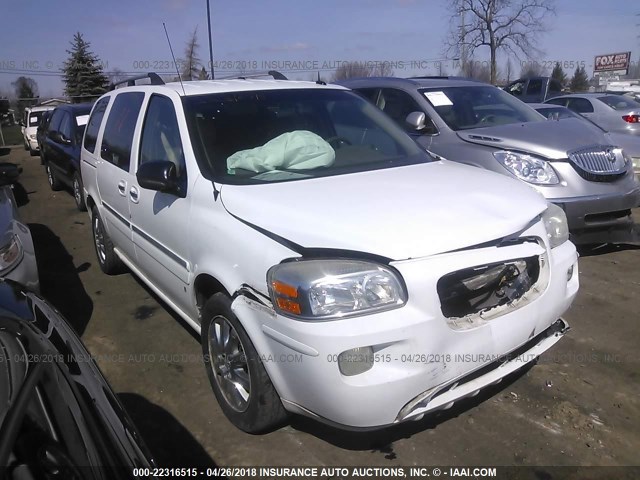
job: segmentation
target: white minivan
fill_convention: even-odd
[[[54,109],[56,107],[50,106],[35,106],[33,107],[29,107],[25,109],[21,129],[23,136],[24,148],[33,155],[37,155],[39,151],[39,146],[37,140],[37,130],[42,118],[43,113]]]
[[[309,82],[257,79],[219,80],[165,84],[151,73],[151,84],[126,86],[107,93],[95,103],[85,132],[82,153],[82,175],[98,261],[104,273],[120,273],[126,265],[201,335],[204,365],[223,413],[240,429],[258,433],[281,423],[289,411],[345,428],[377,428],[421,417],[426,413],[445,408],[531,362],[557,342],[569,327],[562,317],[578,291],[577,253],[568,236],[566,215],[527,185],[502,175],[431,157],[375,106],[345,88]]]

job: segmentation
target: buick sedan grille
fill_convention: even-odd
[[[627,164],[620,149],[613,146],[603,146],[598,145],[584,148],[570,152],[568,157],[573,166],[580,175],[584,178],[591,181],[611,181],[625,174],[627,169]]]

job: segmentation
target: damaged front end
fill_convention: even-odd
[[[518,308],[536,299],[546,288],[548,281],[548,270],[545,250],[542,245],[532,240],[528,242],[530,247],[538,250],[536,255],[473,266],[448,273],[438,280],[437,289],[442,312],[451,328],[458,330],[463,330],[476,327],[486,321],[502,314],[507,310]]]

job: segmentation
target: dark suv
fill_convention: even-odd
[[[93,104],[62,105],[56,108],[51,115],[46,133],[43,140],[41,150],[41,157],[46,170],[48,181],[53,191],[59,190],[65,185],[72,188],[77,207],[82,211],[86,210],[83,193],[83,186],[80,171],[80,151],[84,130]]]

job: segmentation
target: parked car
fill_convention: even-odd
[[[548,200],[563,208],[568,218],[572,242],[581,244],[638,241],[631,210],[640,204],[640,186],[635,178],[630,160],[603,133],[585,129],[582,123],[576,120],[552,124],[530,107],[502,90],[490,85],[456,79],[438,78],[429,79],[368,78],[347,80],[339,83],[359,92],[406,129],[423,148],[446,159],[483,168],[519,179],[538,190]]]
[[[640,175],[640,138],[636,136],[615,132],[608,132],[597,125],[590,120],[571,110],[563,106],[548,104],[530,104],[537,111],[549,119],[558,120],[569,119],[578,119],[591,128],[596,128],[605,133],[611,140],[611,144],[622,148],[627,155],[631,157],[634,171],[636,175]]]
[[[31,155],[38,155],[39,151],[39,146],[37,140],[37,129],[40,123],[43,113],[47,111],[53,110],[54,107],[50,106],[36,106],[25,109],[24,117],[21,123],[24,145],[25,150],[29,151]]]
[[[151,74],[152,84],[117,88],[96,101],[85,133],[81,163],[98,262],[104,273],[114,274],[126,266],[200,334],[205,364],[215,396],[227,418],[241,430],[257,433],[281,423],[289,411],[348,428],[376,428],[422,417],[425,413],[445,408],[527,364],[559,340],[568,328],[562,316],[578,291],[577,253],[568,236],[565,213],[528,187],[505,176],[431,157],[377,108],[345,88],[308,82],[256,79],[167,83]]]
[[[46,137],[48,126],[52,111],[48,109],[48,111],[43,112],[40,122],[37,128],[36,135],[36,139],[40,153],[41,159],[41,164],[44,164],[42,157],[42,149],[44,141]]]
[[[0,462],[3,480],[34,479],[107,479],[138,478],[131,467],[143,467],[138,471],[145,478],[145,467],[156,467],[155,462],[123,407],[78,337],[53,306],[32,291],[10,280],[0,279],[0,429],[3,435],[0,445]]]
[[[539,76],[535,77],[522,78],[514,81],[505,86],[504,90],[526,103],[541,103],[548,99],[562,95],[562,86],[559,81],[550,77]]]
[[[629,97],[624,95],[593,93],[584,93],[582,94],[571,94],[549,100],[545,103],[564,106],[589,119],[607,131],[638,135],[640,135],[640,104]]]
[[[83,193],[83,188],[80,165],[80,154],[82,139],[92,104],[87,103],[83,104],[59,105],[53,112],[47,130],[47,134],[43,144],[42,157],[50,187],[55,191],[62,189],[65,185],[71,187],[78,210],[82,211],[86,210]]]
[[[29,228],[21,221],[12,187],[16,184],[21,171],[17,165],[9,163],[0,163],[0,278],[7,278],[21,283],[36,291],[39,289],[39,281],[38,272],[32,237]]]

